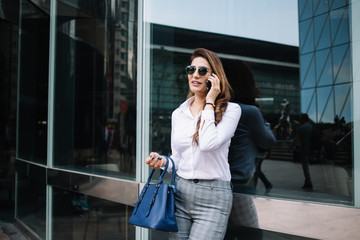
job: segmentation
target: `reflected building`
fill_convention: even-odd
[[[347,1],[299,1],[299,22],[300,44],[299,49],[300,65],[301,103],[301,112],[308,114],[312,120],[318,123],[333,123],[335,116],[344,117],[347,122],[352,122],[352,81],[350,51],[349,8]]]
[[[332,160],[337,164],[345,165],[344,167],[350,176],[352,175],[352,137],[351,133],[353,129],[353,82],[351,57],[350,24],[351,13],[348,1],[299,1],[299,23],[300,43],[299,48],[300,68],[301,104],[301,112],[309,115],[310,119],[316,123],[318,130],[321,131],[324,143],[324,158]]]

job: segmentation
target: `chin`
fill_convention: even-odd
[[[206,96],[206,90],[201,90],[197,89],[195,90],[191,89],[192,92],[196,95],[201,95],[199,96],[203,95]]]

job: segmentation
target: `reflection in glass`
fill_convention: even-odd
[[[312,17],[312,1],[306,0],[302,0],[304,1],[299,1],[299,16],[300,20],[304,20],[309,18]]]
[[[333,98],[330,98],[332,92],[332,88],[331,86],[329,87],[321,87],[317,88],[317,109],[319,109],[319,118],[321,122],[321,117],[323,113],[323,112],[330,102],[332,103],[333,102]],[[331,119],[332,122],[333,118],[333,116]]]
[[[120,0],[112,1],[108,0],[103,2],[81,0],[70,5],[67,1],[59,1],[57,8],[56,53],[55,100],[54,165],[62,167],[100,174],[135,178],[136,114],[136,25],[136,0],[124,5]]]
[[[345,8],[343,10],[343,15],[341,16],[341,20],[337,29],[337,31],[335,37],[334,39],[333,37],[333,45],[337,45],[344,44],[349,42],[349,17],[348,10],[349,9]]]
[[[315,85],[315,63],[314,56],[315,55],[311,54],[311,61],[310,59],[309,63],[306,63],[307,69],[305,70],[306,72],[304,76],[302,74],[301,76],[302,82],[301,87],[304,88],[314,87]]]
[[[329,15],[330,17],[331,35],[331,42],[334,44],[336,38],[338,33],[339,28],[341,24],[344,12],[344,9],[336,9],[338,10],[331,11]]]
[[[318,2],[313,2],[315,11],[314,11],[316,16],[324,13],[328,11],[329,6],[328,5],[329,1],[316,1]],[[300,0],[299,2],[301,2]]]
[[[306,80],[306,78],[308,74],[308,72],[311,67],[313,60],[313,55],[312,53],[310,54],[305,54],[300,56],[300,64],[305,67],[300,68],[300,82],[301,86],[303,85]]]
[[[351,77],[351,73],[349,49],[349,44],[345,44],[347,45],[342,45],[334,47],[333,48],[332,50],[333,54],[333,72],[335,77],[334,79],[335,83],[344,83],[352,81]]]
[[[21,221],[35,233],[43,239],[45,239],[46,225],[46,169],[32,164],[25,163],[21,161],[17,161],[16,166],[16,171],[17,175],[16,182],[16,189],[17,193],[16,198],[16,205],[17,213],[16,217]]]
[[[313,20],[311,19],[299,23],[300,29],[300,42],[303,44],[300,44],[300,52],[303,54],[313,52],[314,48],[314,43],[313,39],[314,39],[313,33],[314,35],[313,28]]]
[[[330,34],[328,17],[327,13],[316,18],[314,18],[314,22],[315,42],[315,46],[317,50],[318,50],[330,47],[331,42],[329,36],[329,35]]]
[[[317,51],[316,54],[316,67],[317,85],[320,86],[328,85],[332,84],[333,80],[332,79],[333,74],[332,73],[332,68],[331,53],[330,49],[324,49],[326,50]]]
[[[53,239],[75,239],[73,240],[82,239],[93,240],[104,239],[121,239],[128,240],[135,239],[135,228],[127,223],[132,211],[132,207],[127,206],[117,203],[77,193],[62,190],[57,188],[53,188],[53,227]]]
[[[349,4],[349,0],[331,0],[333,1],[328,1],[330,5],[332,2],[331,9],[332,10],[343,7],[348,4]]]
[[[351,85],[349,84],[340,84],[334,86],[335,98],[335,108],[336,114],[340,116],[344,116],[347,120],[351,119],[351,115],[347,114],[344,113],[344,111],[347,107],[349,100],[352,102]]]
[[[1,220],[6,221],[12,221],[14,216],[15,170],[16,144],[17,90],[17,70],[18,66],[19,14],[18,12],[13,13],[10,8],[5,8],[0,6],[0,84],[0,168],[0,206]],[[19,1],[13,1],[11,3],[14,9],[19,9]]]
[[[324,108],[324,110],[320,118],[320,122],[326,123],[330,123],[332,122],[335,115],[334,109],[333,92],[332,90],[331,92],[326,105]],[[320,97],[321,99],[321,94]],[[320,109],[322,109],[321,107]],[[319,95],[318,96],[319,98]]]
[[[300,43],[297,51],[293,51],[287,46],[249,38],[221,35],[214,25],[213,33],[208,32],[192,30],[151,23],[150,50],[150,120],[150,149],[166,154],[170,151],[170,134],[171,112],[184,100],[187,90],[187,85],[184,68],[188,63],[190,54],[195,47],[209,48],[219,54],[227,73],[239,76],[239,69],[233,68],[233,63],[242,59],[251,67],[260,95],[258,102],[266,120],[270,123],[277,140],[276,144],[262,162],[261,169],[274,187],[269,192],[260,181],[255,188],[255,194],[276,197],[346,204],[353,204],[352,183],[352,147],[351,138],[352,124],[351,111],[352,101],[350,84],[347,91],[341,89],[340,84],[351,82],[349,50],[348,44],[334,45],[331,36],[340,24],[336,14],[328,11],[328,2],[324,3],[317,1],[299,1],[299,23]],[[304,177],[301,163],[296,155],[298,147],[293,139],[300,124],[300,113],[306,113],[309,117],[318,141],[317,148],[312,149],[309,168],[312,177],[313,189],[303,189]],[[284,115],[288,122],[284,128],[279,127]],[[160,88],[168,94],[157,96]],[[316,36],[317,49],[315,49],[313,40]],[[277,63],[263,62],[272,59]],[[336,114],[338,116],[340,124],[336,121]],[[296,65],[282,66],[286,63]],[[346,17],[341,21],[349,21]],[[345,93],[343,98],[338,97]]]
[[[28,1],[22,0],[20,3],[21,7],[20,24],[21,28],[20,33],[19,64],[19,78],[18,127],[17,132],[22,134],[18,134],[17,156],[20,158],[46,164],[47,144],[48,93],[49,40],[49,27],[50,20],[49,15],[33,4]]]
[[[314,89],[303,89],[305,90],[301,90],[301,112],[307,112],[308,108],[309,110],[310,103],[314,97]]]

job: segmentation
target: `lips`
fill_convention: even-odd
[[[203,84],[201,82],[197,81],[192,81],[191,83],[194,85],[198,85]]]

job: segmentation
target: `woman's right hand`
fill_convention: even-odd
[[[155,152],[151,152],[145,161],[146,164],[150,167],[154,169],[159,169],[160,167],[164,167],[166,165],[166,161],[167,161],[165,157]]]

